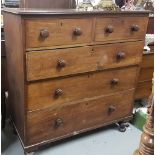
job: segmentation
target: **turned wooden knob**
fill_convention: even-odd
[[[45,38],[44,39],[48,37],[49,37],[49,33],[48,29],[42,29],[40,32],[40,34],[41,38]]]
[[[121,60],[119,59],[124,59],[126,56],[127,55],[123,52],[118,52],[117,57],[117,59]]]
[[[63,120],[60,118],[59,118],[55,120],[55,127],[57,128],[63,125]]]
[[[111,84],[113,85],[117,85],[119,81],[119,79],[115,78],[111,80]]]
[[[57,65],[57,67],[62,68],[66,66],[66,61],[62,59],[59,59]]]
[[[113,26],[109,25],[109,27],[108,25],[105,31],[108,33],[112,33],[114,30]]]
[[[116,109],[116,107],[115,106],[111,106],[108,108],[108,112],[111,113],[115,111]]]
[[[140,30],[138,29],[140,29],[138,25],[132,25],[131,27],[131,31],[136,32]]]
[[[62,89],[59,89],[55,90],[55,97],[58,97],[62,95],[63,94],[63,90]]]
[[[82,35],[82,31],[81,28],[75,28],[75,30],[73,32],[74,35],[78,36]]]

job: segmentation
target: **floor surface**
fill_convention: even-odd
[[[54,145],[50,144],[50,146],[36,152],[35,151],[35,155],[132,155],[135,149],[137,149],[139,144],[140,139],[141,131],[135,128],[134,126],[130,125],[126,132],[122,133],[118,131],[116,126],[112,126],[101,129],[98,131],[93,132],[88,134],[84,134],[81,136],[76,137],[71,139],[68,139],[63,142]],[[2,149],[2,155],[24,155],[24,153],[21,145],[16,135],[13,135],[12,130],[7,126],[3,132],[2,130],[2,137],[1,141]]]

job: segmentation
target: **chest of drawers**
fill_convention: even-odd
[[[148,20],[148,12],[135,11],[131,12],[101,12],[103,11],[88,12],[72,10],[42,10],[20,9],[6,9],[4,12],[5,32],[6,38],[7,60],[9,85],[9,93],[10,115],[16,129],[26,152],[31,151],[39,146],[87,131],[120,121],[132,119],[133,102],[139,71],[139,67],[142,57],[144,42],[144,37],[146,32]]]

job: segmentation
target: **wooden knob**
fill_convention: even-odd
[[[59,118],[55,120],[55,127],[57,128],[63,125],[63,120],[60,118]]]
[[[108,27],[107,25],[106,32],[108,33],[112,33],[114,30],[113,26],[109,25]]]
[[[139,32],[139,28],[140,29],[138,25],[132,25],[131,27],[131,31],[137,32],[138,30]]]
[[[116,109],[116,107],[115,106],[111,106],[108,108],[108,112],[111,113],[115,111]]]
[[[55,90],[55,97],[58,97],[62,95],[63,94],[63,90],[62,89],[59,89]]]
[[[75,30],[73,32],[74,35],[78,36],[82,35],[82,31],[81,28],[75,28]]]
[[[44,39],[48,37],[49,37],[49,33],[48,29],[42,29],[40,32],[40,34],[41,38],[45,38]]]
[[[115,78],[111,80],[111,84],[113,85],[117,85],[119,81],[119,79]]]
[[[66,61],[62,59],[59,59],[57,65],[57,67],[62,68],[66,66]]]
[[[123,52],[118,52],[117,57],[117,59],[124,59],[126,56],[127,55]]]

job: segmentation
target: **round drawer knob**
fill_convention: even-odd
[[[108,27],[107,25],[106,32],[108,33],[112,33],[114,30],[113,26],[109,25]]]
[[[114,106],[109,106],[108,111],[110,113],[114,112],[116,109],[116,107]]]
[[[124,59],[126,56],[127,55],[123,52],[118,52],[117,57],[117,59],[121,60],[119,59]]]
[[[66,61],[62,59],[59,59],[57,65],[57,67],[62,68],[66,66]]]
[[[119,81],[119,79],[115,78],[111,80],[111,84],[113,85],[117,85]]]
[[[62,95],[63,94],[63,90],[62,89],[59,89],[55,90],[55,97],[58,97]]]
[[[138,25],[132,25],[131,28],[131,30],[135,32],[139,31],[139,29],[140,29]]]
[[[60,118],[59,118],[55,120],[55,127],[57,128],[63,125],[63,120]]]
[[[78,36],[82,35],[82,31],[81,28],[75,28],[75,30],[73,32],[74,35]]]
[[[49,31],[46,29],[42,29],[40,32],[40,34],[41,38],[45,38],[44,39],[48,37],[49,37]]]

